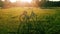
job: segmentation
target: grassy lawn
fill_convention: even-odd
[[[15,7],[17,8],[12,8],[4,9],[0,9],[0,34],[60,34],[60,20],[59,22],[60,18],[60,10],[58,9],[47,9],[33,8],[23,8],[19,7],[21,8]],[[25,23],[20,22],[19,17],[23,12],[24,11],[26,10],[28,13],[28,15],[30,15],[32,11],[37,15],[37,21],[28,21],[28,23],[24,22]],[[19,31],[19,33],[18,31],[19,25],[21,25]],[[13,33],[9,33],[9,32],[13,32]],[[16,32],[18,32],[18,33],[14,33]],[[35,17],[34,19],[36,19]],[[20,23],[21,23],[22,24],[20,24]]]

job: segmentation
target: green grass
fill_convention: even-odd
[[[20,34],[60,34],[60,21],[59,20],[60,20],[60,10],[59,9],[40,9],[40,8],[31,8],[31,9],[30,8],[28,9],[28,8],[18,8],[16,7],[16,8],[0,9],[0,34],[8,34],[8,32],[17,32],[19,26],[19,23],[21,26],[20,26],[20,29],[19,32],[20,32]],[[28,23],[25,22],[24,23],[22,23],[19,21],[19,15],[25,10],[28,12],[28,15],[30,15],[32,10],[33,10],[35,14],[36,13],[37,16],[37,21],[28,21]],[[21,23],[21,24],[20,23]],[[29,28],[29,29],[28,29]],[[11,33],[10,34],[11,34]]]

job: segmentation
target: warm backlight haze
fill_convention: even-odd
[[[18,0],[8,0],[13,3],[17,1]]]
[[[31,3],[32,1],[32,0],[18,0],[21,2],[24,3],[28,2],[26,3]],[[19,1],[17,0],[8,0],[13,3],[17,1]],[[5,0],[1,0],[3,1]]]
[[[33,1],[31,0],[20,0],[20,1],[25,3],[26,2],[31,3]]]

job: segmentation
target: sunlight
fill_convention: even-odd
[[[42,0],[38,0],[40,1]]]
[[[18,0],[8,0],[13,3],[17,1]]]
[[[25,3],[26,2],[31,3],[33,1],[31,0],[20,0],[20,1]]]
[[[0,1],[4,1],[6,0],[2,0]]]

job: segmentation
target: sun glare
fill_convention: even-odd
[[[4,1],[6,0],[2,0],[0,1]]]
[[[8,0],[13,3],[17,1],[15,0]]]
[[[22,2],[26,2],[31,3],[33,1],[31,0],[19,0]]]

